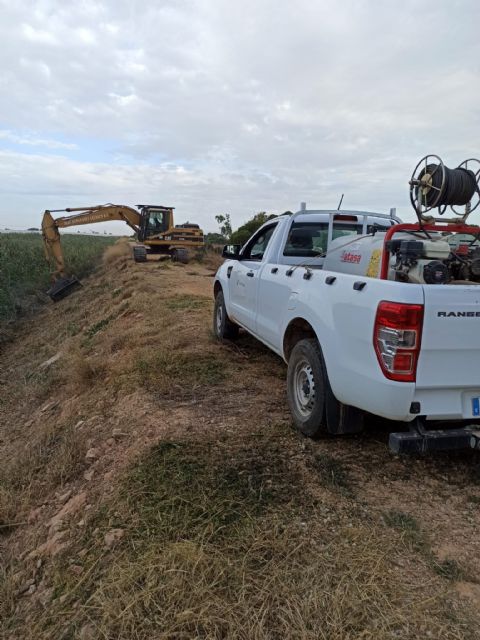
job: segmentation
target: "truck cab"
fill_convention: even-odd
[[[291,280],[280,277],[286,270],[279,271],[282,266],[297,267],[307,263],[311,269],[322,269],[329,244],[337,238],[346,236],[354,239],[375,229],[386,230],[399,221],[393,210],[389,215],[355,211],[308,210],[301,209],[291,216],[285,215],[268,221],[251,237],[243,247],[233,246],[224,255],[237,258],[232,262],[226,286],[230,312],[235,322],[252,333],[258,333],[261,340],[283,357],[282,346],[279,342],[279,323],[291,293]]]

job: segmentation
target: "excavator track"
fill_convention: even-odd
[[[171,252],[171,258],[173,262],[179,262],[184,264],[188,264],[189,260],[189,254],[187,249],[183,248],[174,248]]]
[[[138,263],[147,261],[147,251],[145,246],[134,246],[133,249],[133,255],[134,261]]]

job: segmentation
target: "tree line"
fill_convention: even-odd
[[[249,220],[234,231],[232,228],[230,214],[219,214],[214,217],[219,226],[219,232],[215,233],[209,233],[205,235],[205,241],[207,245],[216,244],[238,244],[243,245],[256,230],[266,222],[272,218],[276,217],[275,214],[269,214],[263,211],[255,214]],[[286,211],[284,215],[291,215],[291,211]]]

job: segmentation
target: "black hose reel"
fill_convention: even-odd
[[[410,199],[420,222],[431,221],[431,217],[425,215],[425,213],[437,207],[440,215],[444,214],[448,206],[458,218],[447,221],[464,222],[470,213],[476,209],[480,203],[480,160],[473,158],[467,159],[454,169],[447,168],[439,156],[429,154],[420,160],[413,171],[410,183]],[[463,211],[457,208],[463,206]]]

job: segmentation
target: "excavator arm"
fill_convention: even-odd
[[[42,232],[46,259],[53,267],[53,275],[54,284],[48,293],[52,299],[57,300],[69,293],[72,287],[80,285],[76,278],[67,277],[65,271],[65,263],[60,238],[59,228],[116,220],[121,220],[125,222],[138,234],[140,228],[141,214],[131,207],[111,204],[90,207],[70,208],[59,210],[46,210],[42,220]],[[73,215],[60,217],[55,219],[51,214],[60,212],[78,212]]]
[[[125,222],[138,234],[141,218],[139,212],[127,206],[108,204],[96,206],[79,208],[68,208],[61,210],[46,210],[42,220],[42,231],[46,258],[55,268],[53,274],[54,279],[60,277],[65,277],[65,266],[63,253],[60,240],[59,228],[116,220],[121,220]],[[52,213],[59,212],[80,212],[73,215],[61,217],[54,219]]]

